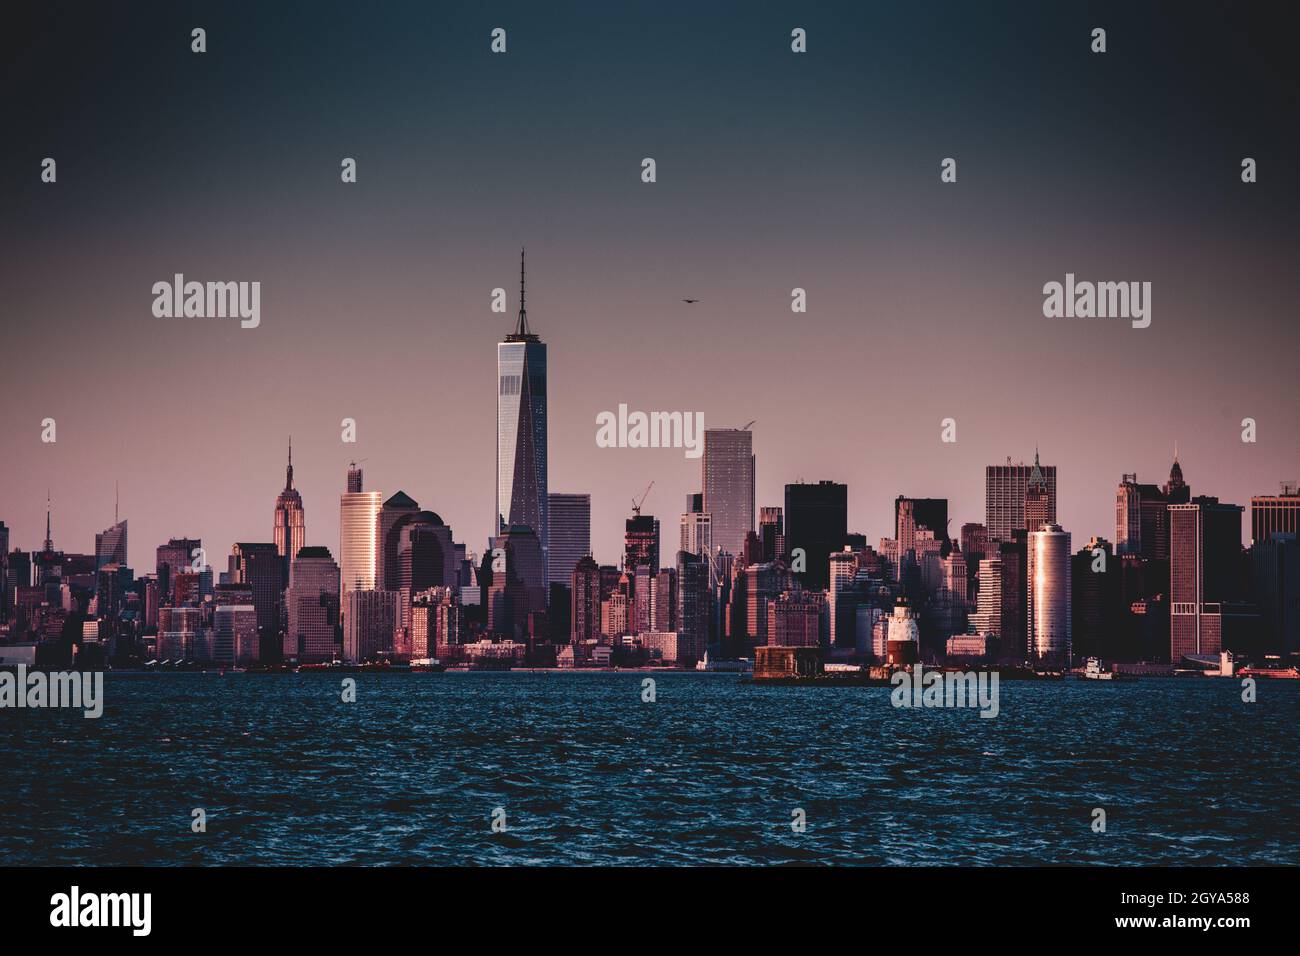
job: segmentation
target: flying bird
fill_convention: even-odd
[[[690,298],[683,298],[681,301],[688,304],[694,304],[699,302],[701,300]]]

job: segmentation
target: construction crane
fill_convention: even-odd
[[[642,506],[655,482],[652,480],[639,499],[633,499],[633,515],[639,517],[641,513]]]
[[[756,420],[752,420],[740,428],[743,430],[748,431],[752,425],[756,423]]]

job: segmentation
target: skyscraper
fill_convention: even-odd
[[[591,553],[591,496],[587,494],[548,493],[549,544],[548,567],[549,579],[547,584],[561,584],[568,588],[571,584],[573,572],[579,561]]]
[[[96,535],[96,571],[110,564],[127,565],[128,544],[127,537],[127,522],[119,519],[115,496],[115,508],[114,525],[102,532]],[[0,549],[1,553],[8,549]]]
[[[786,554],[784,544],[784,520],[782,506],[766,506],[760,509],[759,528],[759,537],[762,549],[761,560],[765,562],[784,558]]]
[[[705,429],[702,462],[703,512],[711,515],[712,545],[737,556],[742,553],[747,533],[754,530],[756,464],[752,448],[752,434],[747,427],[740,429]]]
[[[914,548],[916,532],[919,528],[926,528],[933,532],[935,537],[941,541],[947,540],[948,512],[948,499],[912,498],[900,495],[895,500],[895,537],[899,542],[900,551],[904,552]]]
[[[649,568],[651,574],[657,573],[659,566],[660,527],[658,519],[651,515],[643,515],[639,511],[625,521],[625,541],[624,566],[630,574],[635,574],[635,568],[642,566]]]
[[[1237,599],[1241,568],[1241,506],[1222,503],[1215,497],[1200,496],[1185,504],[1170,505],[1170,659],[1176,666],[1184,655],[1217,655],[1223,648],[1223,625],[1222,602]]]
[[[228,583],[248,585],[252,590],[252,603],[255,609],[257,626],[263,637],[262,647],[267,653],[259,655],[259,659],[273,660],[279,657],[281,648],[275,645],[274,640],[280,629],[283,595],[286,583],[283,561],[275,545],[271,542],[257,543],[240,542],[233,545],[229,563]]]
[[[397,629],[398,594],[392,591],[354,589],[343,594],[343,615],[344,621],[343,660],[358,663],[375,660],[382,654],[392,653],[394,646],[394,636]]]
[[[167,544],[158,546],[156,550],[156,572],[161,598],[164,603],[172,603],[175,597],[175,581],[177,574],[189,572],[196,552],[202,549],[201,539],[171,538]]]
[[[288,614],[288,628],[284,638],[283,651],[285,658],[295,658],[300,662],[330,662],[338,649],[335,638],[339,617],[339,569],[327,548],[314,546],[301,548],[291,563],[290,585],[287,592]]]
[[[677,602],[677,630],[690,653],[697,660],[702,659],[708,644],[711,594],[710,581],[710,570],[706,560],[692,553],[682,550],[677,553],[676,578],[678,591]]]
[[[1030,653],[1037,662],[1058,666],[1068,666],[1072,650],[1071,591],[1071,553],[1070,534],[1063,531],[1059,525],[1051,524],[1028,534],[1027,599],[1027,616]]]
[[[1251,531],[1252,541],[1257,544],[1268,542],[1274,534],[1280,533],[1296,535],[1300,532],[1300,486],[1295,481],[1281,482],[1281,493],[1275,496],[1257,495],[1251,497]]]
[[[495,532],[500,536],[512,527],[523,526],[533,529],[541,549],[544,582],[550,580],[547,571],[549,544],[547,461],[547,350],[540,338],[529,330],[525,303],[524,260],[521,250],[520,304],[516,329],[497,345],[497,451]]]
[[[340,547],[341,595],[353,590],[371,590],[376,588],[378,519],[381,507],[381,493],[374,491],[363,491],[363,471],[353,463],[348,472],[347,490],[340,498]],[[345,596],[341,602],[346,617],[347,604]]]
[[[785,490],[786,551],[793,556],[794,549],[803,549],[806,556],[806,570],[796,575],[806,589],[821,590],[828,587],[830,554],[842,550],[847,534],[847,485],[824,480],[814,484],[786,484]]]
[[[285,487],[276,499],[274,518],[274,542],[280,555],[290,567],[294,558],[305,545],[305,516],[300,493],[293,488],[292,447],[290,440]]]
[[[1011,463],[1009,457],[1005,465],[991,465],[986,467],[986,524],[989,540],[1010,541],[1013,529],[1026,530],[1025,502],[1030,480],[1036,468],[1039,472],[1046,492],[1046,500],[1039,506],[1054,517],[1056,513],[1056,467],[1037,465],[1037,455],[1035,466]]]
[[[378,527],[376,538],[376,588],[382,590],[398,590],[400,583],[399,547],[401,529],[420,512],[418,502],[399,490],[382,505],[377,519]]]
[[[1025,493],[1024,512],[1026,530],[1032,532],[1041,530],[1046,525],[1054,524],[1056,520],[1056,506],[1054,488],[1050,489],[1040,464],[1038,451],[1036,448],[1034,464],[1028,479]]]
[[[698,556],[709,557],[712,551],[711,515],[700,512],[690,512],[680,515],[680,534],[679,549]]]
[[[598,641],[601,633],[601,607],[600,568],[589,554],[578,559],[571,574],[570,584],[571,592],[571,643],[578,643],[590,640]]]

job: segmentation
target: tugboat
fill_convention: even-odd
[[[1115,676],[1114,672],[1110,670],[1102,670],[1100,660],[1095,657],[1091,657],[1086,660],[1083,675],[1084,678],[1090,680],[1113,680]]]

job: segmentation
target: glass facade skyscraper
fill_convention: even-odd
[[[525,526],[534,530],[540,543],[543,566],[543,580],[549,580],[546,571],[549,549],[549,512],[547,474],[547,347],[528,327],[525,299],[523,258],[521,253],[520,309],[515,331],[497,345],[497,443],[496,534],[500,535],[513,526]]]
[[[752,448],[752,433],[746,429],[705,429],[702,463],[703,511],[711,516],[712,545],[735,555],[741,554],[747,534],[754,530],[755,500],[755,459]]]

